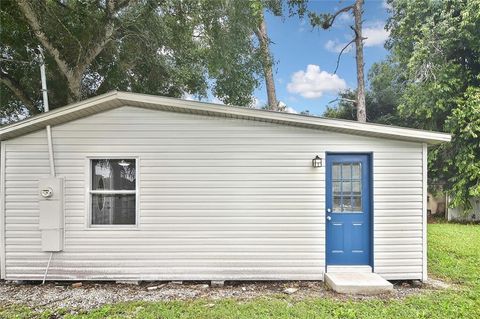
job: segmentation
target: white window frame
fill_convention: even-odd
[[[86,193],[85,191],[86,201],[85,199],[86,207],[86,229],[99,230],[110,230],[114,229],[119,230],[125,229],[130,230],[138,229],[139,225],[139,213],[140,173],[139,175],[140,161],[139,156],[128,154],[113,155],[105,154],[106,155],[101,154],[97,155],[90,155],[86,157],[85,174],[86,178],[85,185]],[[92,190],[92,160],[100,160],[102,159],[116,159],[135,160],[135,190],[126,190],[122,191],[108,190],[100,191],[96,190]],[[96,224],[92,224],[92,194],[135,194],[135,224],[127,225],[129,224],[122,225]]]

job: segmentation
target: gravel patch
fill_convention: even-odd
[[[434,290],[449,288],[447,284],[438,280],[432,280],[418,287],[410,282],[394,282],[394,293],[377,296],[348,296],[335,293],[326,288],[323,282],[317,281],[265,282],[226,282],[225,286],[213,288],[204,282],[186,282],[182,285],[165,282],[145,282],[138,285],[90,282],[84,282],[76,288],[72,287],[72,283],[67,282],[40,284],[36,283],[18,284],[4,281],[0,282],[0,307],[5,307],[10,305],[19,304],[25,305],[34,309],[56,309],[61,308],[78,311],[84,311],[100,307],[107,304],[130,301],[161,301],[202,299],[207,300],[216,300],[232,298],[240,300],[246,300],[261,297],[272,297],[283,295],[298,300],[310,298],[329,298],[341,300],[363,300],[375,298],[386,300],[403,298],[407,296]]]

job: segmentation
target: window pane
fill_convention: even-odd
[[[343,195],[348,196],[350,196],[351,190],[352,192],[352,187],[351,182],[348,178],[348,180],[343,179],[342,184],[342,189]]]
[[[341,164],[336,164],[335,162],[332,166],[332,179],[335,180],[340,180],[341,178]]]
[[[97,159],[92,161],[92,190],[135,190],[136,174],[135,159]]]
[[[333,210],[334,212],[338,212],[342,211],[341,206],[341,196],[334,196],[333,199]]]
[[[343,180],[350,179],[351,177],[351,172],[352,168],[350,163],[344,163],[342,166],[342,178]]]
[[[353,181],[352,184],[352,191],[353,195],[361,195],[361,182],[359,181]]]
[[[355,211],[361,211],[362,209],[361,196],[353,196],[352,199],[352,210]]]
[[[352,211],[351,200],[351,199],[349,195],[347,196],[343,196],[343,208],[342,206],[343,210],[341,211]]]
[[[122,195],[118,194],[113,195],[97,194],[92,194],[92,225],[135,225],[135,210],[136,212],[135,194]]]
[[[360,180],[361,178],[361,163],[353,163],[352,166],[352,179]]]
[[[333,212],[362,212],[362,179],[361,163],[355,162],[351,163],[334,163],[332,166],[332,185],[333,207]]]
[[[341,191],[341,182],[333,182],[333,189],[334,195],[340,195]]]

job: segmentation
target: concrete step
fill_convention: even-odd
[[[378,295],[377,294],[389,293],[393,291],[393,285],[389,282],[377,274],[373,273],[359,272],[340,272],[328,273],[325,274],[325,282],[330,288],[336,292],[344,294]]]
[[[356,265],[346,266],[342,265],[340,266],[327,266],[327,273],[340,273],[338,272],[345,273],[355,273],[359,272],[364,273],[372,273],[372,266]]]

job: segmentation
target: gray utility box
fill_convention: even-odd
[[[63,178],[50,177],[39,180],[39,228],[42,234],[42,251],[46,251],[55,252],[63,250],[64,232],[64,182]]]

